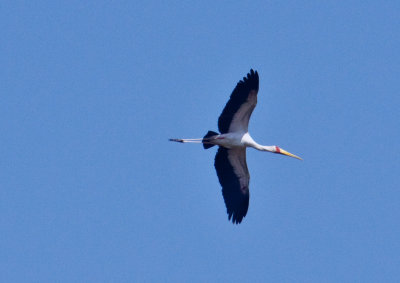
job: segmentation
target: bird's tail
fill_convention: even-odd
[[[169,141],[171,141],[183,143],[202,143],[205,150],[206,149],[210,148],[215,145],[210,142],[213,138],[215,136],[219,134],[217,133],[212,131],[208,131],[208,132],[203,138],[189,139],[179,139],[175,138],[173,139],[169,139]]]
[[[204,149],[207,149],[213,147],[215,144],[210,143],[209,141],[211,137],[218,135],[218,133],[212,131],[208,131],[206,135],[204,136],[202,141]]]

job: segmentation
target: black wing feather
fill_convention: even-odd
[[[251,91],[255,91],[258,92],[259,86],[259,77],[257,71],[254,72],[252,68],[247,75],[248,76],[243,78],[243,80],[239,81],[236,86],[231,95],[230,98],[222,112],[218,120],[218,127],[221,134],[229,132],[229,128],[232,121],[234,115],[238,111],[242,104],[246,102]]]
[[[222,187],[222,192],[227,210],[229,221],[232,217],[232,222],[237,224],[240,223],[247,213],[249,204],[249,194],[248,181],[246,185],[241,187],[240,183],[239,178],[235,173],[234,169],[228,157],[229,149],[220,146],[217,153],[215,157],[215,166],[219,181]],[[246,163],[244,164],[246,172],[248,172]]]

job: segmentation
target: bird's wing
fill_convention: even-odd
[[[249,204],[249,183],[250,177],[246,161],[246,148],[236,148],[228,149],[220,146],[215,158],[215,166],[219,181],[222,187],[222,192],[227,210],[229,221],[232,217],[232,222],[237,224],[240,223],[247,213]]]
[[[255,72],[251,69],[247,76],[242,80],[238,82],[229,99],[218,120],[218,125],[220,133],[237,132],[237,131],[244,132],[248,132],[248,125],[250,117],[257,103],[257,95],[259,87],[259,77],[257,71]]]

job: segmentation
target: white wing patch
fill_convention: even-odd
[[[253,90],[249,94],[246,102],[241,105],[239,109],[235,114],[229,127],[229,132],[248,132],[248,126],[250,117],[257,103],[257,92]]]
[[[233,148],[228,151],[228,158],[234,170],[235,175],[238,177],[241,189],[243,193],[247,192],[249,188],[249,183],[250,177],[246,161],[246,148]]]

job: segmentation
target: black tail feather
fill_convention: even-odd
[[[203,137],[203,144],[204,149],[206,149],[210,148],[214,146],[214,144],[206,143],[204,143],[205,142],[207,142],[204,140],[213,136],[218,135],[218,133],[212,131],[208,131],[206,135]]]

